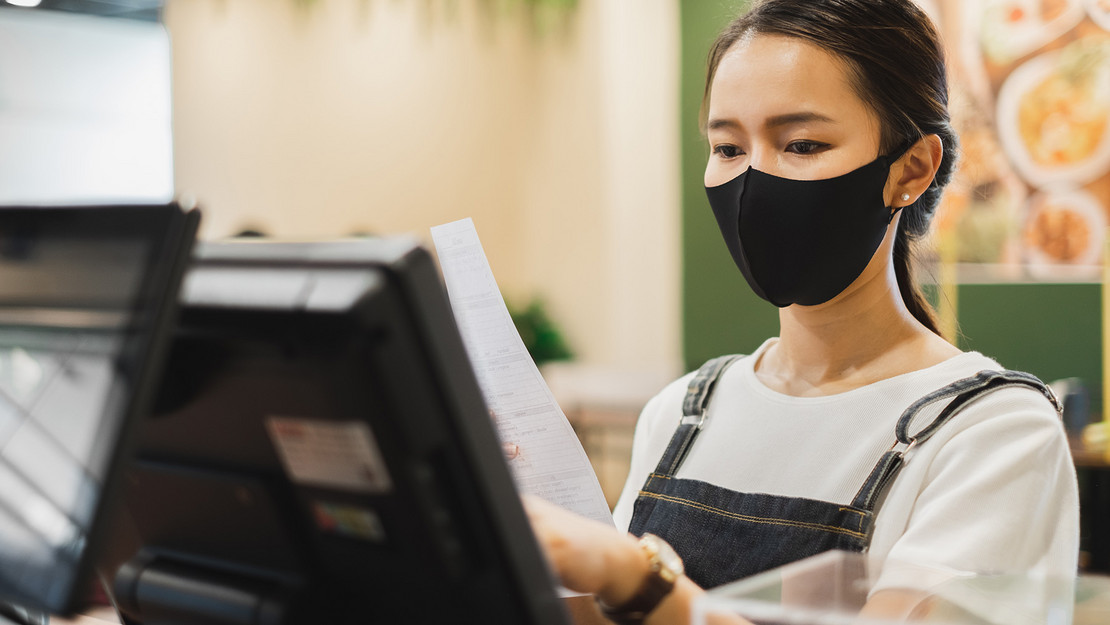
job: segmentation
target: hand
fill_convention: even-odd
[[[571,590],[593,594],[610,604],[617,605],[631,598],[648,572],[648,564],[635,539],[629,534],[620,531],[611,526],[580,516],[537,497],[524,495],[524,504],[539,542],[549,562],[564,585]]]
[[[520,453],[520,447],[514,443],[508,442],[503,442],[502,445],[503,452],[507,461],[512,460],[518,457]],[[489,415],[491,419],[495,424],[498,422],[498,418],[495,412],[491,408],[489,411]]]
[[[572,590],[592,594],[610,606],[624,605],[637,591],[649,573],[649,563],[635,538],[608,525],[582,517],[537,497],[524,495],[524,504],[541,547],[565,587]],[[646,624],[682,625],[690,622],[692,603],[705,592],[686,577],[682,575],[673,590],[648,617]],[[709,625],[752,625],[748,621],[729,613],[707,615]],[[587,613],[596,616],[584,622],[600,622],[600,612],[592,607]]]

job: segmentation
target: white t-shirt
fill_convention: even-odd
[[[1078,554],[1078,497],[1075,473],[1062,423],[1047,398],[1029,387],[1008,387],[980,397],[945,424],[933,437],[911,449],[876,518],[868,559],[882,569],[881,587],[922,587],[922,570],[934,571],[937,584],[957,573],[1022,572],[1074,576]],[[710,400],[706,423],[675,477],[701,480],[732,490],[850,503],[883,453],[895,443],[895,426],[903,411],[917,399],[956,380],[1002,366],[977,352],[964,353],[933,366],[838,394],[819,397],[794,397],[775,392],[759,381],[752,366],[774,338],[724,371]],[[656,466],[681,417],[683,399],[692,373],[667,386],[645,406],[636,428],[629,476],[613,514],[618,527],[628,528],[639,489]],[[946,402],[940,401],[919,413],[909,431],[911,435],[930,423]]]

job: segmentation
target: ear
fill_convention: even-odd
[[[888,207],[899,208],[912,204],[926,191],[932,182],[940,166],[943,155],[943,142],[937,134],[923,136],[897,161],[892,165],[883,197]],[[910,196],[906,201],[902,199],[904,195]]]

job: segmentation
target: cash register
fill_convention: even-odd
[[[472,623],[554,625],[566,622],[552,579],[526,518],[458,332],[433,257],[412,239],[372,238],[327,242],[239,241],[201,245],[181,288],[180,313],[150,414],[140,423],[135,453],[125,478],[125,528],[113,541],[114,561],[101,563],[125,623],[149,625],[218,624]]]

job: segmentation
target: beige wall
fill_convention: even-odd
[[[492,15],[481,0],[318,0],[310,4],[288,0],[170,0],[164,13],[173,51],[175,184],[178,192],[193,194],[205,209],[204,237],[222,237],[249,226],[283,237],[334,236],[355,232],[413,233],[427,240],[430,225],[472,216],[496,276],[510,302],[541,295],[583,362],[629,368],[677,370],[679,355],[678,29],[676,0],[581,0],[566,27],[539,33],[522,12]]]

